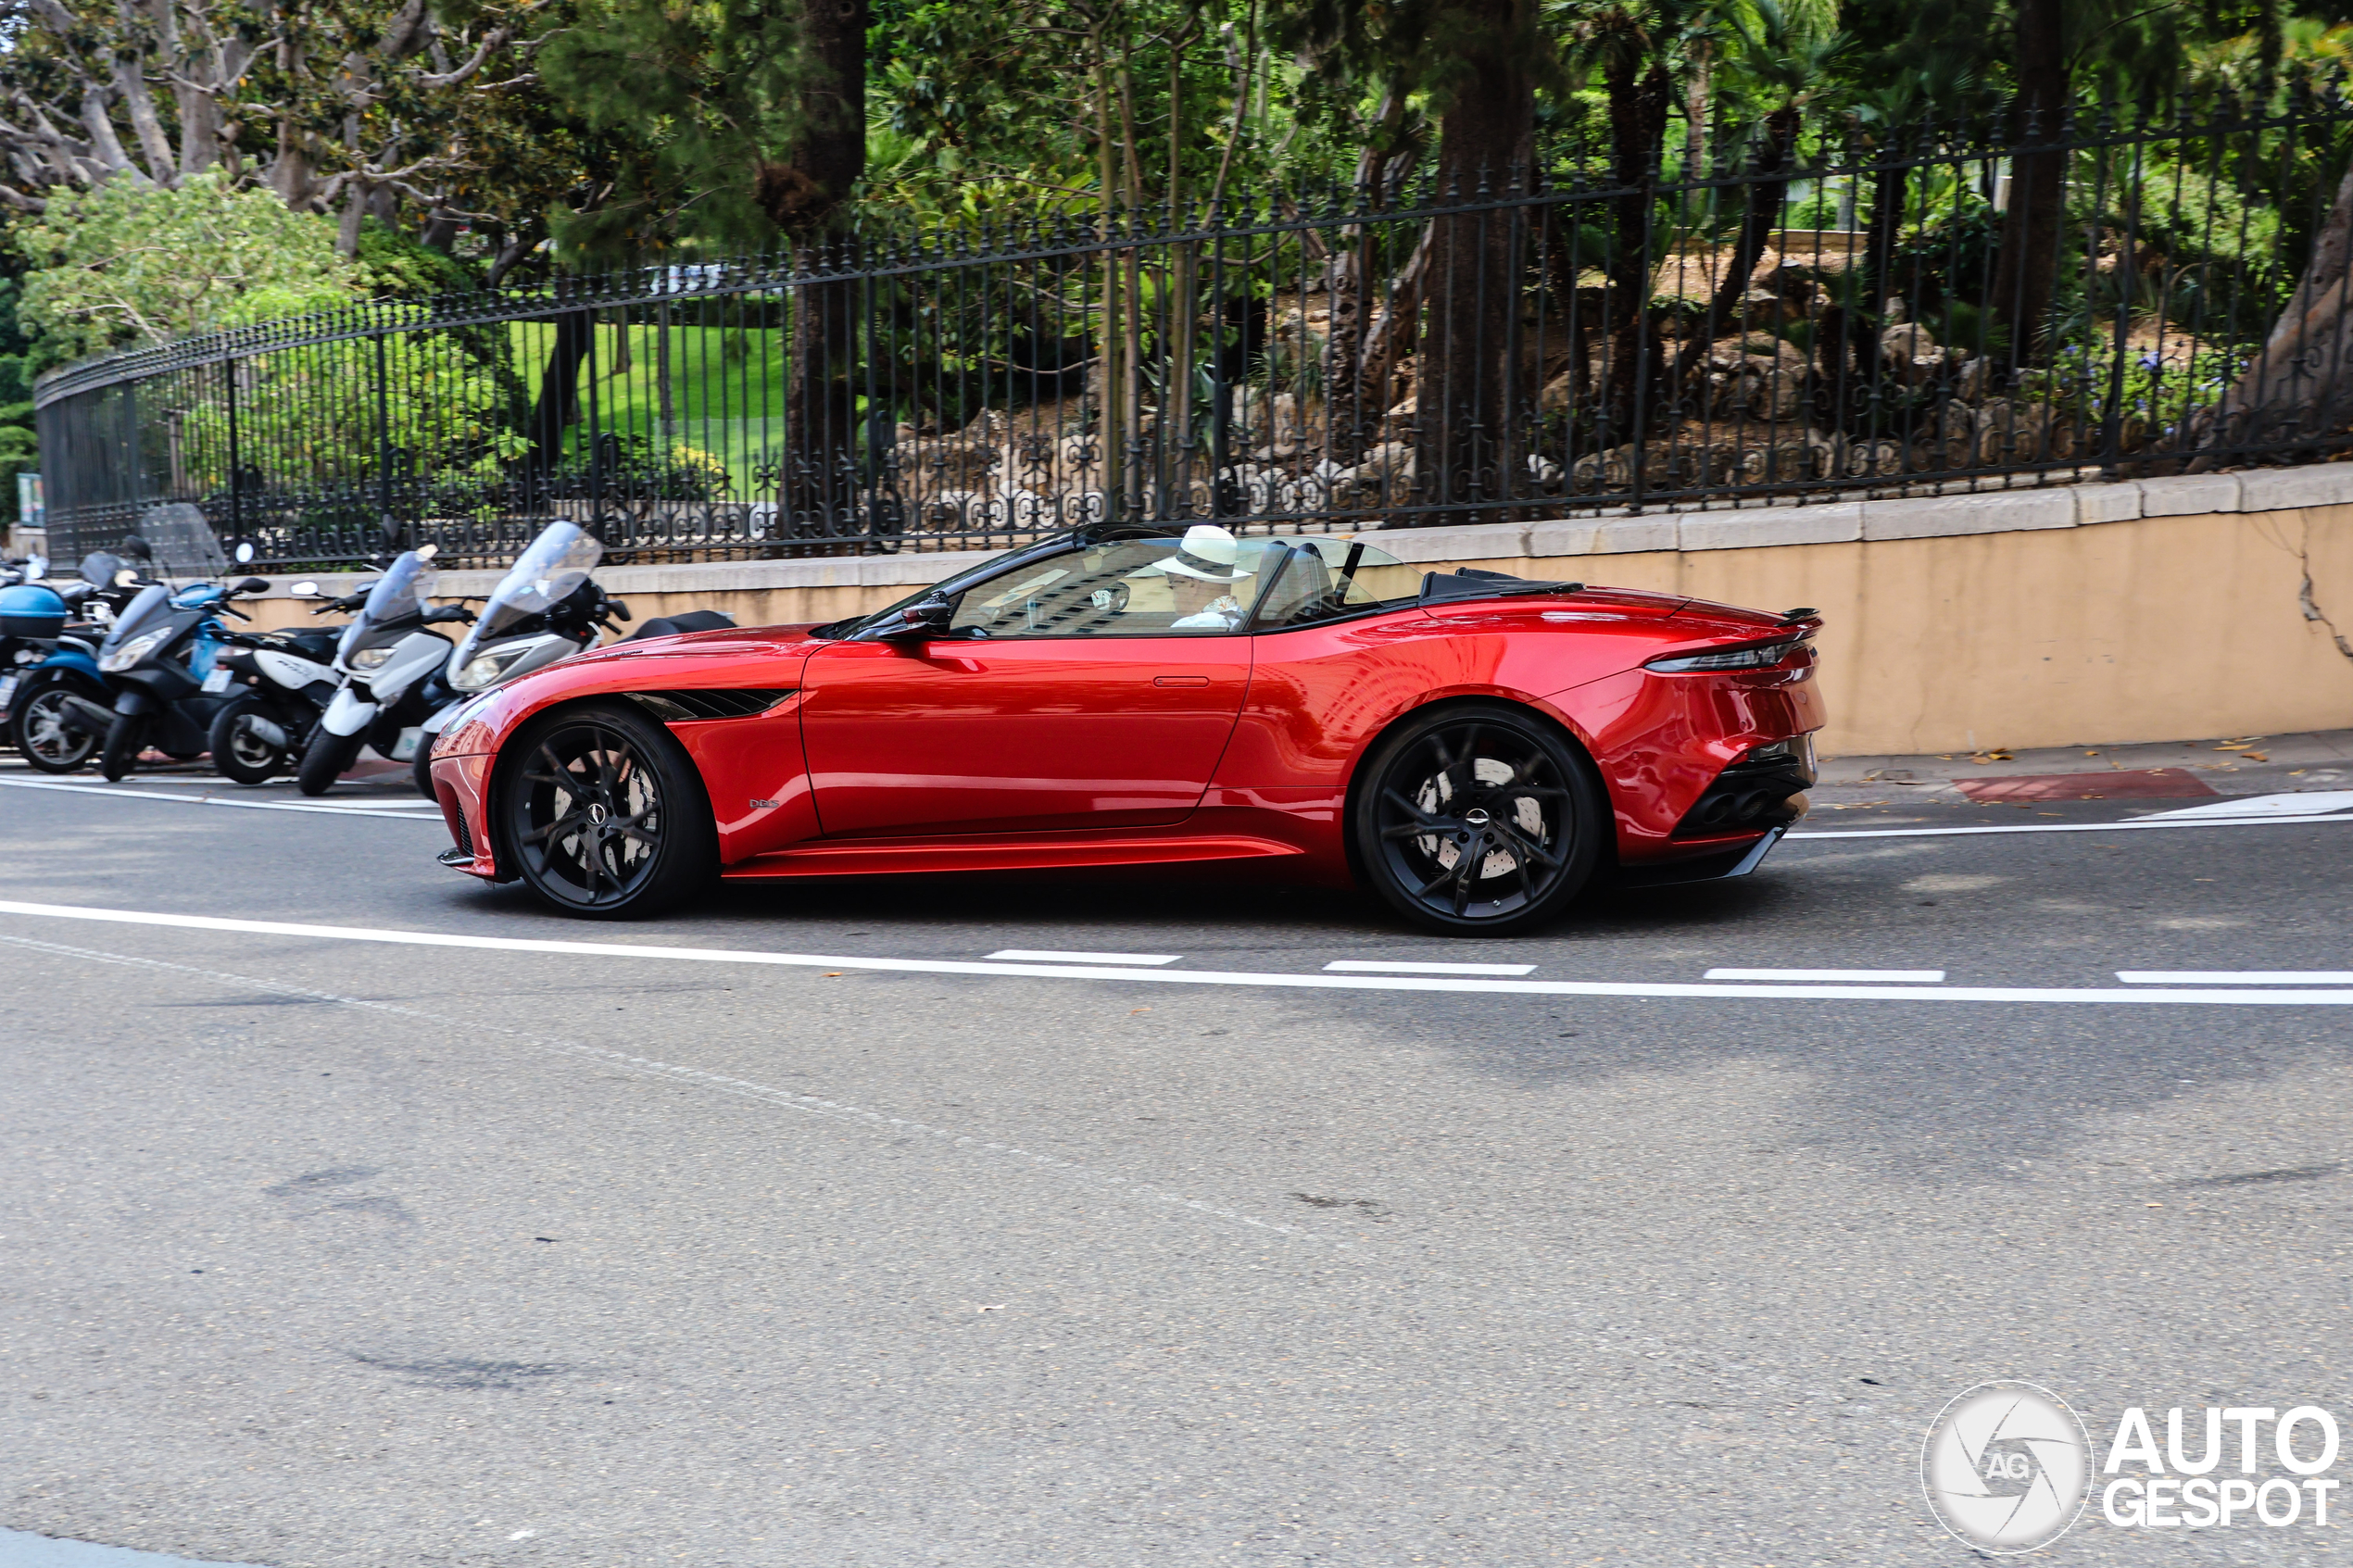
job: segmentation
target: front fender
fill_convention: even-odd
[[[378,704],[360,698],[349,684],[337,690],[320,722],[332,734],[346,737],[359,734],[369,726],[378,711]]]

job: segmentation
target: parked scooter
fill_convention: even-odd
[[[434,798],[430,771],[431,744],[453,713],[478,694],[589,648],[616,622],[632,619],[628,605],[607,595],[589,576],[601,558],[601,544],[574,523],[559,520],[544,529],[495,588],[477,621],[451,658],[442,680],[448,696],[423,723],[424,736],[412,761],[415,785],[425,798]],[[635,636],[734,625],[731,619],[714,611],[697,611],[682,617],[650,622]]]
[[[217,658],[208,686],[217,681],[229,697],[211,721],[208,738],[216,771],[236,783],[254,786],[287,773],[305,751],[312,732],[337,688],[339,678],[333,662],[342,628],[261,633],[233,633]]]
[[[101,772],[110,781],[128,776],[150,741],[177,760],[192,760],[208,750],[212,720],[226,701],[227,672],[215,673],[215,663],[227,640],[221,616],[250,619],[228,601],[234,597],[266,592],[268,581],[251,576],[230,587],[211,583],[192,583],[176,590],[159,583],[147,585],[118,619],[99,650],[97,666],[114,688],[113,716],[101,756]]]
[[[396,761],[410,761],[422,743],[422,721],[446,700],[434,690],[452,651],[449,639],[426,628],[432,625],[474,619],[462,606],[428,603],[437,574],[432,564],[435,546],[403,552],[367,593],[358,616],[341,635],[333,666],[342,680],[306,745],[296,778],[305,796],[323,795],[369,746]],[[328,602],[327,609],[349,604],[349,598]]]
[[[16,678],[4,704],[7,736],[27,763],[37,771],[57,774],[78,771],[97,752],[112,724],[114,694],[97,667],[97,652],[119,615],[146,586],[121,558],[110,552],[92,552],[81,564],[78,582],[47,583],[64,602],[66,619],[53,639],[26,639],[8,657],[15,661],[0,678],[0,684]]]

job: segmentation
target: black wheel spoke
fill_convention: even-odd
[[[1558,871],[1564,863],[1562,859],[1545,850],[1540,844],[1512,824],[1499,823],[1516,858],[1532,859],[1548,871]]]
[[[1437,831],[1441,821],[1393,788],[1388,788],[1383,793],[1389,801],[1410,815],[1428,831]]]

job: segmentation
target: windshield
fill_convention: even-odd
[[[453,657],[451,669],[461,669],[479,646],[500,636],[522,620],[548,609],[580,589],[601,557],[601,545],[574,523],[557,521],[542,532],[495,588],[485,607]]]
[[[129,638],[157,621],[169,606],[171,592],[166,585],[156,583],[144,588],[116,620],[102,646],[102,652],[111,650]]]
[[[399,556],[373,587],[359,616],[345,632],[339,649],[339,658],[356,651],[365,635],[388,624],[421,615],[439,576],[428,558],[413,549]]]
[[[216,578],[227,575],[228,558],[202,511],[195,505],[182,502],[156,507],[139,518],[138,533],[147,542],[160,575],[186,578]]]

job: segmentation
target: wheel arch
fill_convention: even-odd
[[[665,724],[619,691],[598,691],[570,696],[535,708],[510,724],[505,739],[494,753],[481,787],[482,832],[490,850],[495,879],[502,883],[520,877],[521,872],[510,860],[502,832],[504,794],[511,780],[508,759],[530,733],[566,715],[597,709],[628,714],[651,726],[676,752],[716,833],[717,825],[707,780],[693,754]]]
[[[1618,865],[1616,804],[1606,773],[1600,768],[1590,742],[1568,717],[1542,699],[1499,692],[1454,692],[1433,697],[1400,711],[1366,738],[1350,762],[1344,787],[1340,831],[1350,873],[1360,888],[1366,884],[1354,833],[1365,775],[1365,763],[1396,731],[1441,710],[1478,706],[1501,706],[1521,709],[1557,734],[1586,769],[1608,816],[1610,831],[1604,834],[1599,849],[1605,867],[1614,872]]]

